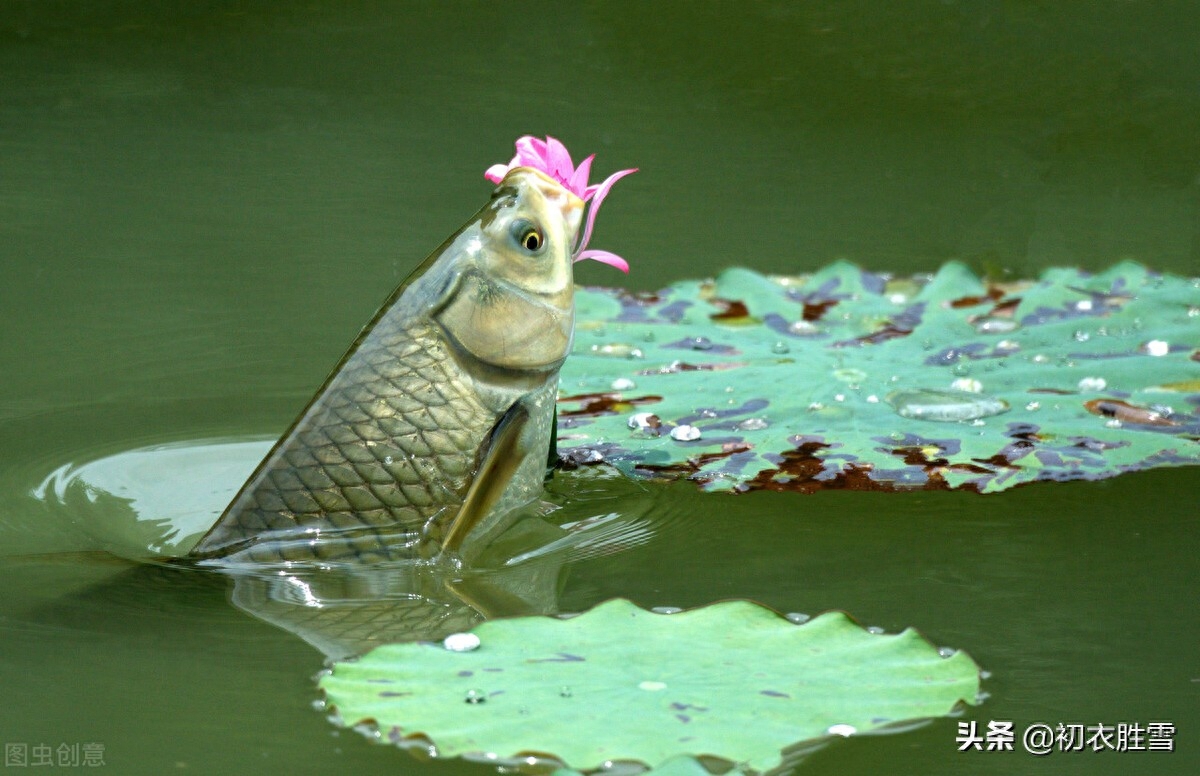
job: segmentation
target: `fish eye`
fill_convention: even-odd
[[[518,245],[528,253],[538,253],[544,247],[545,241],[542,231],[531,222],[524,219],[519,219],[512,222],[511,233]]]

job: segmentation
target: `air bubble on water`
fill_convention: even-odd
[[[1078,342],[1085,342],[1089,340],[1090,336],[1088,332],[1080,330],[1076,330],[1073,334],[1073,339]]]
[[[563,698],[569,698],[573,696],[573,690],[568,686],[561,686],[559,692],[559,696]]]
[[[1028,411],[1036,411],[1041,408],[1040,402],[1035,401],[1031,401],[1024,407]]]
[[[693,441],[701,438],[701,431],[697,427],[686,424],[673,427],[670,432],[670,437],[677,441]]]
[[[713,342],[709,338],[701,336],[689,338],[687,342],[690,348],[694,350],[703,351],[711,350],[713,346]]]
[[[1193,306],[1188,306],[1187,313],[1187,317],[1191,318],[1195,318],[1200,317],[1200,306]]]
[[[1047,363],[1051,361],[1050,357],[1044,354],[1035,354],[1029,359],[1034,363],[1042,364]]]
[[[1017,341],[1005,339],[1007,340],[1002,340],[996,343],[995,348],[998,350],[1015,351],[1020,349],[1020,345]]]
[[[820,402],[812,402],[807,407],[808,411],[813,412],[819,411],[823,409],[825,405]]]
[[[1114,418],[1109,420],[1105,424],[1106,427],[1115,429],[1120,428],[1124,425],[1121,420]]]
[[[838,402],[844,402],[846,398],[844,394],[839,393],[834,395],[834,400]]]
[[[945,422],[970,421],[1003,413],[1009,409],[1009,405],[1004,401],[985,394],[953,390],[917,389],[893,392],[885,398],[900,416],[914,419]]]
[[[752,431],[753,430],[761,430],[767,428],[770,424],[766,419],[760,418],[749,418],[738,423],[736,427],[740,430]]]
[[[1107,383],[1103,377],[1087,376],[1079,380],[1077,385],[1080,392],[1096,392],[1105,390]]]
[[[1077,301],[1075,305],[1076,310],[1085,312],[1093,310],[1094,305],[1091,299]]]
[[[697,411],[697,415],[702,418],[710,419],[718,416],[717,412],[713,409],[705,408]]]
[[[868,403],[879,403],[879,398],[876,394],[871,394],[866,397],[865,401]]]
[[[674,614],[683,611],[682,608],[673,606],[658,606],[650,608],[652,612],[660,614]]]
[[[644,359],[645,357],[644,352],[639,348],[633,348],[629,353],[629,359]]]
[[[949,658],[953,656],[957,653],[956,649],[951,647],[943,646],[944,647],[939,647],[937,651],[940,657],[945,658]]]
[[[785,618],[794,624],[803,624],[812,618],[809,615],[797,612],[786,613]]]
[[[954,365],[952,368],[952,373],[957,376],[965,376],[971,373],[971,365],[969,359],[960,358]]]
[[[479,637],[472,633],[456,633],[449,635],[443,639],[443,647],[449,651],[458,652],[467,652],[475,650],[479,647],[481,642]]]
[[[924,339],[921,343],[921,347],[923,351],[928,351],[932,350],[934,346],[934,342],[930,339]]]
[[[827,734],[832,735],[836,735],[844,737],[848,737],[856,733],[857,733],[857,728],[852,725],[843,723],[839,723],[830,726],[827,730]]]
[[[977,427],[986,425],[986,421],[982,419],[975,419],[971,421],[971,425]]]
[[[876,635],[885,634],[885,628],[878,626],[868,626],[865,630],[869,633]]]
[[[983,385],[978,379],[963,377],[953,380],[950,386],[952,389],[962,391],[974,393],[981,393],[983,389]]]
[[[1170,346],[1166,341],[1160,340],[1152,340],[1143,344],[1141,348],[1144,352],[1151,356],[1158,357],[1167,355],[1170,351]]]
[[[485,703],[487,700],[487,696],[485,692],[481,690],[477,690],[473,689],[466,692],[464,698],[465,702],[473,705]]]
[[[725,393],[730,393],[734,392],[734,387],[732,386],[727,386],[723,389]]]
[[[771,348],[772,352],[778,354],[785,354],[790,352],[790,346],[786,342],[780,341],[776,341]]]
[[[621,377],[614,380],[611,384],[611,389],[618,391],[624,391],[636,388],[636,383],[630,379],[625,377]]]

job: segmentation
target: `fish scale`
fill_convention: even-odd
[[[253,562],[353,558],[367,552],[389,556],[412,557],[412,544],[427,521],[459,506],[477,462],[477,453],[506,407],[487,407],[450,351],[439,328],[430,321],[403,315],[402,305],[392,305],[234,499],[223,517],[193,553],[199,556],[233,556]]]

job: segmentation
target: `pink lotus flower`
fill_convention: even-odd
[[[588,181],[591,165],[595,155],[590,155],[575,167],[565,146],[555,138],[547,136],[546,141],[530,136],[524,136],[516,141],[516,155],[508,165],[498,164],[491,166],[485,173],[485,178],[498,184],[511,169],[518,167],[529,167],[544,173],[562,185],[586,203],[590,201],[584,231],[573,253],[575,263],[586,259],[594,259],[628,273],[629,265],[624,259],[610,252],[586,248],[591,236],[595,218],[601,203],[617,180],[629,174],[636,172],[637,168],[618,171],[599,184],[589,185]]]

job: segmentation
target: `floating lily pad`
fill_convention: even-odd
[[[837,611],[798,625],[759,605],[740,600],[672,614],[653,613],[617,598],[569,620],[545,616],[492,620],[474,629],[482,644],[474,651],[456,652],[437,644],[397,644],[378,647],[357,661],[338,663],[319,683],[344,725],[373,724],[385,739],[403,745],[433,746],[441,756],[475,755],[491,758],[551,757],[576,769],[593,770],[612,760],[655,765],[681,754],[712,756],[761,772],[781,764],[783,748],[805,740],[895,726],[903,721],[946,715],[962,702],[974,703],[979,691],[979,669],[964,652],[944,657],[911,628],[897,635],[871,634]]]
[[[1039,480],[1099,479],[1135,469],[1200,463],[1200,280],[1161,275],[1128,261],[1099,274],[1052,268],[1035,281],[988,284],[957,263],[949,263],[931,277],[894,279],[840,261],[806,277],[765,276],[746,269],[730,269],[711,281],[681,281],[653,294],[594,288],[578,290],[575,350],[562,369],[558,450],[579,464],[607,461],[629,474],[694,480],[707,489],[810,491],[837,488],[882,490],[966,488],[988,493]]]

